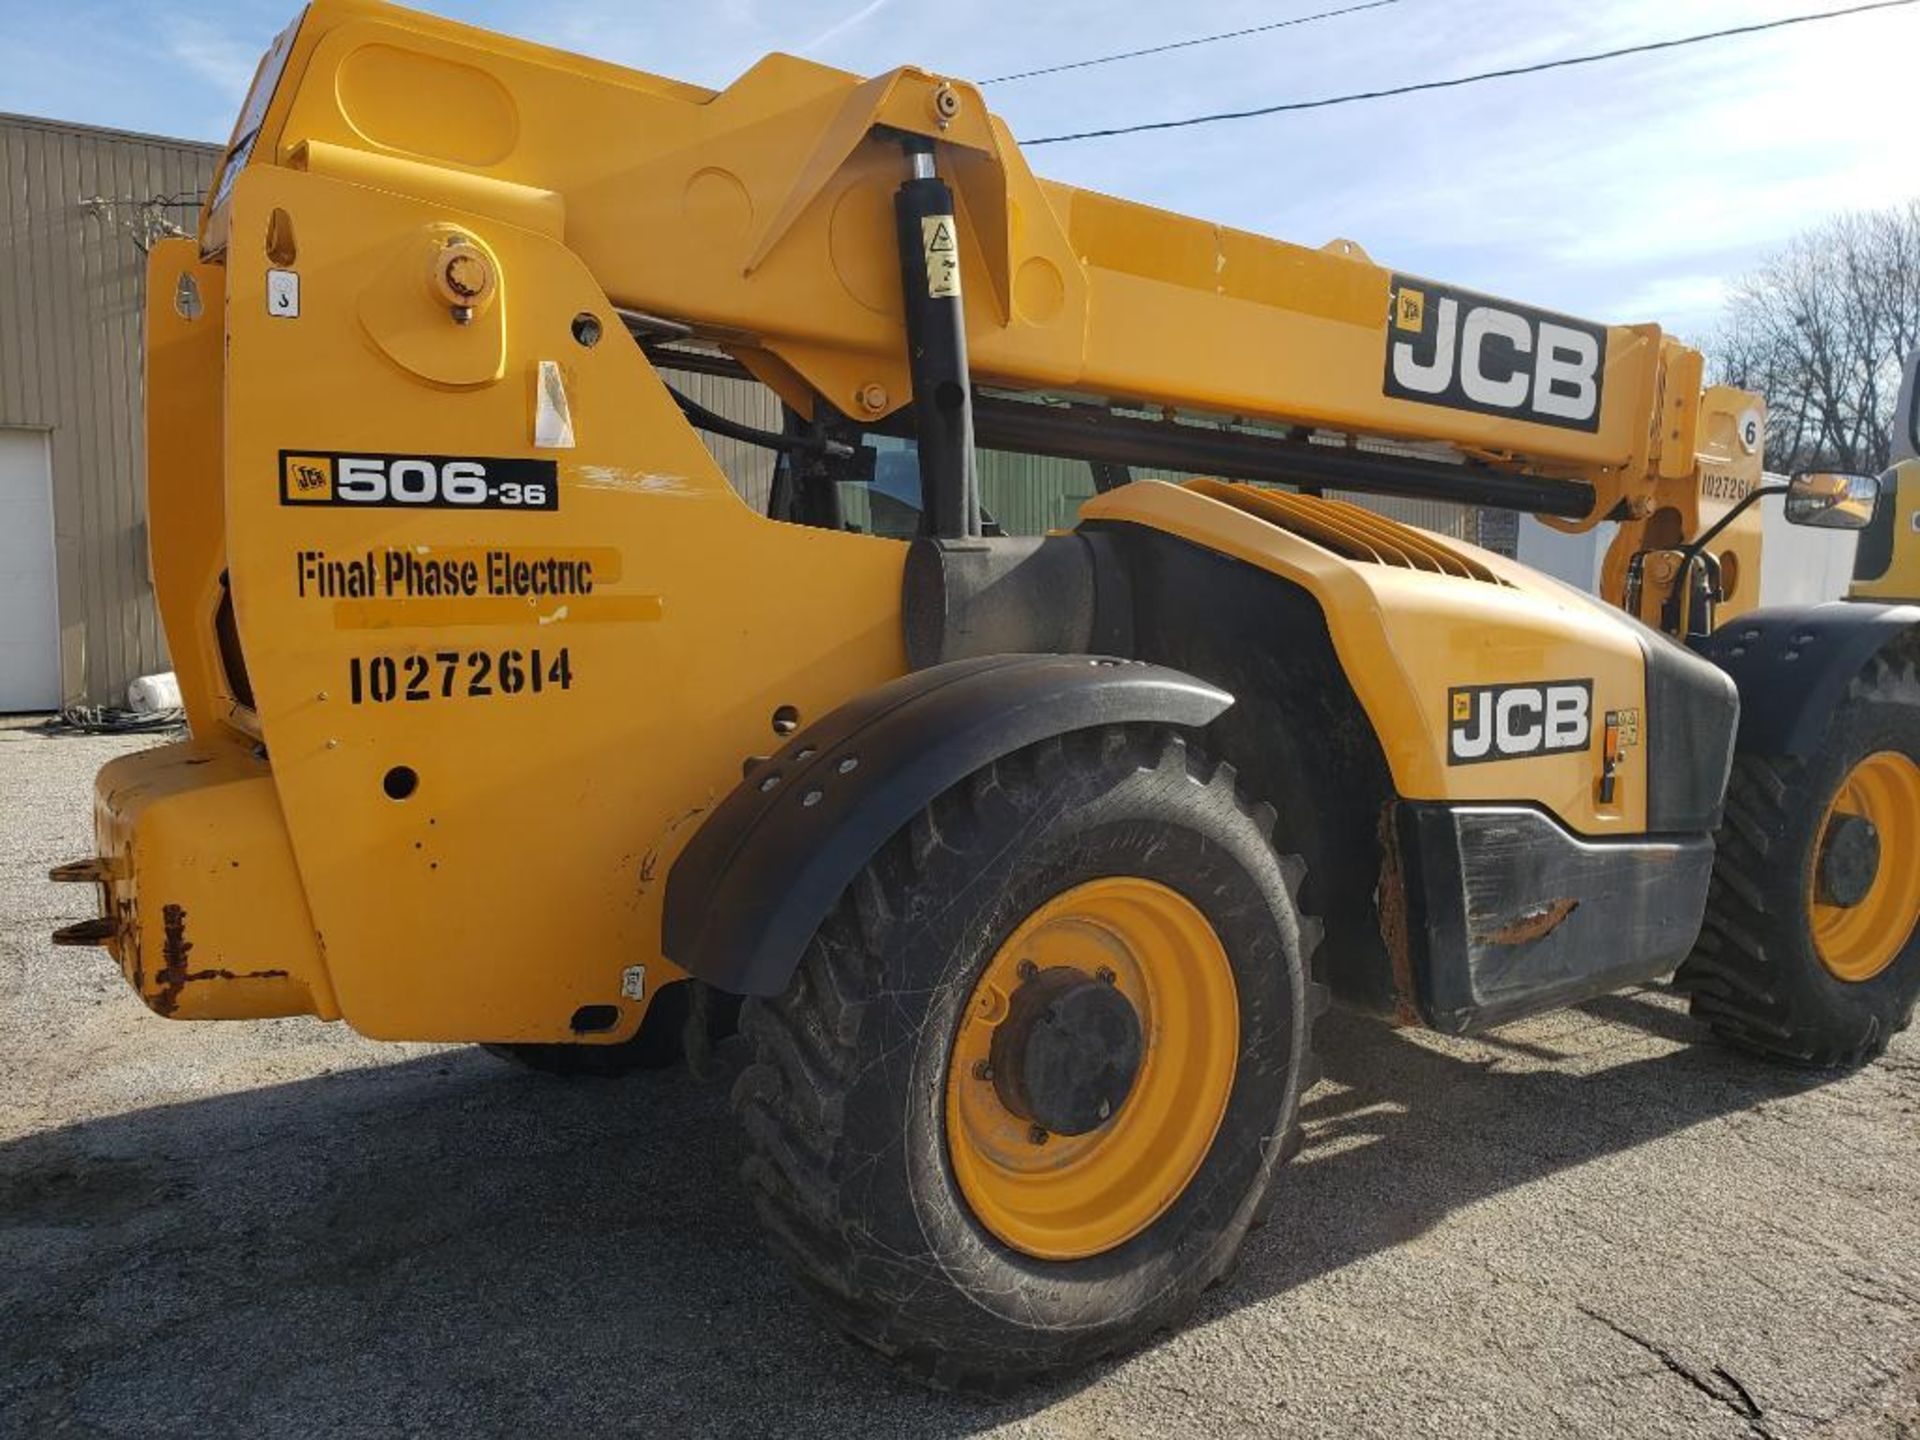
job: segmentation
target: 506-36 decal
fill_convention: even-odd
[[[386,507],[421,509],[481,509],[558,510],[557,462],[537,459],[370,454],[280,451],[281,473],[280,501],[284,505]]]
[[[352,656],[349,660],[349,696],[352,703],[422,702],[439,699],[512,696],[570,689],[573,678],[568,647],[552,651],[517,649],[417,652],[400,655]]]

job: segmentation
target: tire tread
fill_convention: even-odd
[[[1793,967],[1820,964],[1809,942],[1798,937],[1799,911],[1783,917],[1783,875],[1799,866],[1791,841],[1807,808],[1819,802],[1811,766],[1799,758],[1737,755],[1732,769],[1701,936],[1675,975],[1675,987],[1689,995],[1692,1013],[1730,1046],[1765,1057],[1812,1068],[1850,1068],[1879,1057],[1902,1024],[1869,1019],[1842,1037],[1811,1001]],[[1871,660],[1850,683],[1843,709],[1864,704],[1897,706],[1920,712],[1920,677],[1906,647],[1897,646]]]
[[[1089,1363],[1082,1354],[1052,1366],[1022,1365],[1018,1371],[971,1367],[901,1331],[891,1307],[862,1288],[848,1201],[863,1160],[842,1129],[840,1108],[832,1100],[854,1084],[863,1011],[884,991],[877,963],[931,852],[975,828],[980,810],[1008,796],[1047,792],[1074,763],[1154,769],[1190,778],[1224,795],[1272,841],[1274,808],[1246,797],[1230,764],[1207,760],[1175,733],[1117,726],[1042,743],[984,768],[940,797],[881,850],[847,890],[805,951],[797,983],[780,996],[752,999],[743,1007],[740,1025],[756,1057],[739,1076],[732,1098],[752,1146],[742,1171],[756,1211],[792,1269],[845,1333],[933,1388],[1002,1395],[1022,1383],[1049,1378]],[[1295,857],[1283,857],[1286,887],[1297,904],[1303,868]],[[1308,1021],[1326,1008],[1327,988],[1308,979]],[[1300,1137],[1297,1114],[1282,1144],[1283,1156],[1298,1152]],[[1308,1023],[1302,1077],[1315,1075]],[[1239,1258],[1237,1245],[1209,1281],[1217,1283]],[[1115,1345],[1108,1355],[1138,1343],[1137,1336]],[[1303,933],[1303,957],[1314,959]]]

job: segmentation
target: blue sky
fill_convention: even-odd
[[[1042,174],[1305,244],[1350,237],[1382,263],[1608,321],[1646,321],[1699,336],[1719,315],[1724,285],[1788,237],[1839,210],[1888,204],[1920,193],[1920,140],[1910,99],[1920,32],[1920,6],[1540,76],[1315,112],[1036,149],[1029,157]],[[959,77],[990,75],[1334,8],[1335,0],[1215,0],[1180,7],[1137,0],[681,0],[437,0],[439,14],[718,87],[767,50],[793,51],[864,74],[909,62]],[[1602,49],[1834,6],[1839,0],[1401,0],[1390,7],[1237,41],[989,88],[988,99],[1024,137],[1381,87]],[[203,139],[225,138],[259,52],[294,11],[285,0],[65,0],[0,0],[0,109]]]

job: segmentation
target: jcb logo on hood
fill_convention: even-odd
[[[1456,687],[1449,690],[1449,764],[1470,764],[1587,749],[1592,736],[1592,680],[1569,680],[1538,684]]]
[[[1591,432],[1599,429],[1607,336],[1605,327],[1397,275],[1392,280],[1384,393],[1395,398]]]

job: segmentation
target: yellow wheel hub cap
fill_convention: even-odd
[[[1920,916],[1920,794],[1920,766],[1903,753],[1882,750],[1863,758],[1846,777],[1828,809],[1815,844],[1810,910],[1811,931],[1820,960],[1837,979],[1857,983],[1871,980],[1887,969],[1907,943]],[[1869,821],[1878,835],[1878,865],[1864,894],[1853,905],[1830,904],[1821,887],[1821,871],[1831,835],[1847,816]]]
[[[1129,876],[1084,882],[1036,909],[995,953],[976,984],[953,1045],[946,1091],[947,1141],[955,1178],[979,1222],[1006,1245],[1041,1259],[1074,1260],[1109,1251],[1146,1229],[1177,1199],[1206,1158],[1231,1096],[1240,1041],[1238,993],[1226,951],[1206,918],[1186,898],[1156,882]],[[1020,986],[1053,967],[1068,967],[1113,986],[1130,1003],[1140,1023],[1142,1053],[1137,1074],[1113,1116],[1083,1135],[1052,1134],[1005,1107],[989,1062],[995,1030],[1010,1017]]]

